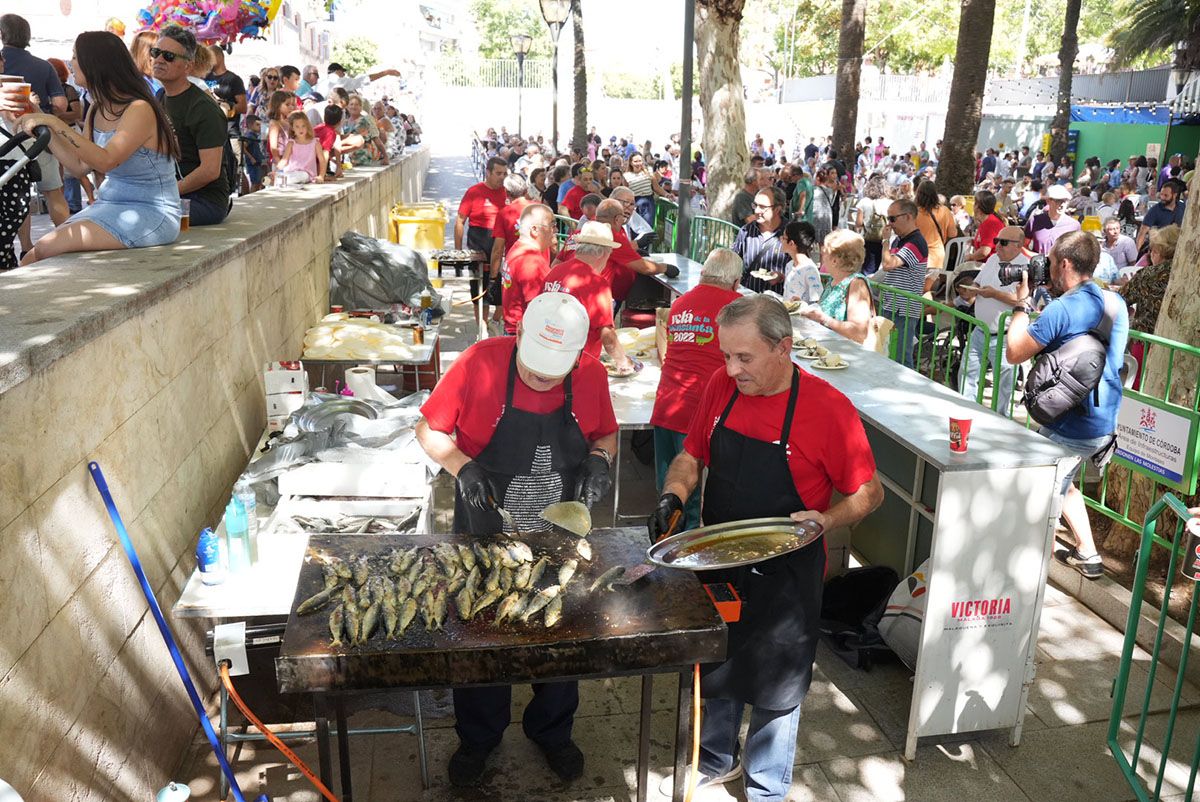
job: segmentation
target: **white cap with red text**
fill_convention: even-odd
[[[572,370],[586,342],[590,324],[588,313],[580,302],[568,293],[548,292],[537,296],[528,305],[522,318],[518,359],[527,369],[546,377],[563,377]]]

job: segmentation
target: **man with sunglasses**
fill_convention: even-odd
[[[998,278],[1000,265],[1027,265],[1030,259],[1022,252],[1023,232],[1019,226],[1007,226],[1001,230],[994,241],[995,251],[982,266],[973,284],[963,284],[958,287],[959,294],[969,303],[974,303],[974,316],[986,324],[990,332],[997,332],[1000,316],[1020,303],[1016,294],[1016,284],[1003,285]],[[985,333],[983,329],[977,327],[972,330],[961,373],[963,377],[962,394],[972,400],[976,400],[981,376],[985,374],[994,355],[995,335]],[[997,409],[1001,414],[1010,415],[1015,368],[1002,357],[998,366],[999,382],[993,389],[1000,399]]]
[[[577,499],[590,506],[611,490],[610,469],[618,431],[604,366],[584,351],[589,334],[589,314],[581,302],[565,292],[546,292],[531,300],[518,326],[517,337],[491,338],[472,345],[457,359],[422,407],[415,435],[427,454],[456,478],[454,533],[490,536],[505,530],[497,505],[511,513],[520,532],[539,532],[543,540],[556,537],[538,513],[551,503]],[[476,785],[483,775],[489,754],[499,745],[511,720],[511,686],[464,687],[453,691],[459,746],[448,762],[449,781],[456,787]],[[579,778],[584,770],[584,756],[572,739],[573,718],[579,702],[577,681],[535,683],[522,717],[524,734],[540,749],[552,771],[565,782]],[[529,766],[513,766],[514,770],[528,772]]]
[[[155,46],[150,49],[154,77],[162,83],[164,91],[161,100],[170,118],[180,146],[180,157],[177,164],[179,196],[190,201],[190,225],[197,226],[218,224],[226,218],[232,206],[230,199],[231,188],[223,168],[224,149],[229,146],[225,115],[211,97],[188,80],[192,60],[197,48],[197,42],[192,32],[177,25],[168,25],[161,30]]]
[[[928,245],[917,225],[917,207],[912,201],[901,199],[893,202],[889,208],[883,234],[884,242],[888,241],[894,232],[895,238],[883,254],[880,274],[881,282],[919,296],[923,292],[928,260]],[[881,290],[879,298],[881,314],[893,322],[898,335],[899,361],[907,367],[914,368],[913,350],[921,324],[923,310],[921,302]]]

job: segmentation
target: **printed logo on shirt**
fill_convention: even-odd
[[[688,310],[671,316],[668,328],[670,343],[691,343],[701,346],[707,345],[715,339],[715,321],[707,315],[698,314]]]
[[[544,292],[566,292],[563,287],[562,283],[558,280],[553,282],[546,282],[544,288]]]

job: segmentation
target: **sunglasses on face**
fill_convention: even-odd
[[[151,47],[148,52],[152,59],[156,59],[161,58],[168,63],[172,63],[177,60],[189,61],[191,59],[185,55],[168,51],[155,47]]]
[[[887,215],[887,221],[890,223],[894,222],[899,219],[903,217],[908,216],[908,212],[895,215]]]
[[[1020,244],[1020,240],[1013,240],[998,238],[996,238],[993,243],[999,246],[1014,245]]]
[[[276,74],[269,74],[265,76],[266,80],[279,80],[280,75]]]

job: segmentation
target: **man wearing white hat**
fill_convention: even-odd
[[[633,373],[634,366],[618,340],[614,324],[612,287],[610,282],[603,274],[610,255],[619,246],[614,240],[611,225],[593,221],[584,224],[574,235],[574,253],[572,257],[555,265],[546,276],[544,291],[566,293],[576,297],[587,311],[589,326],[584,352],[599,359],[601,345],[611,358],[617,372],[621,374]]]
[[[1081,224],[1071,216],[1062,212],[1063,205],[1071,199],[1070,191],[1061,185],[1055,184],[1048,187],[1045,208],[1041,213],[1031,216],[1025,227],[1025,234],[1031,241],[1031,248],[1038,253],[1048,255],[1054,244],[1064,234],[1081,229]]]
[[[455,533],[487,535],[505,531],[496,506],[510,512],[521,532],[547,531],[552,527],[538,515],[549,504],[576,499],[590,506],[611,490],[611,459],[616,447],[617,428],[605,370],[596,359],[582,352],[588,336],[589,316],[581,303],[570,295],[555,292],[538,295],[527,306],[516,336],[485,339],[468,348],[454,363],[423,406],[415,434],[428,455],[457,478],[454,521]],[[487,757],[499,743],[510,720],[511,686],[455,689],[456,730],[461,744],[448,763],[453,786],[475,785],[483,774]],[[523,713],[523,732],[540,747],[554,773],[566,782],[582,775],[584,757],[570,737],[578,700],[577,682],[535,683],[533,698]]]

